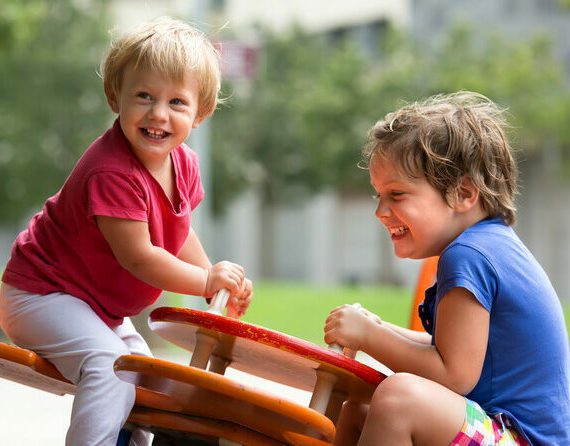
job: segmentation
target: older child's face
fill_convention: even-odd
[[[379,199],[375,215],[387,229],[393,242],[395,254],[401,258],[419,259],[437,255],[458,235],[458,229],[454,227],[454,211],[444,200],[438,191],[423,177],[410,179],[389,160],[383,159],[378,156],[373,156],[370,165],[370,171],[371,183],[376,192]]]
[[[135,70],[131,67],[127,67],[123,76],[121,91],[118,97],[109,101],[114,112],[118,113],[122,129],[135,154],[146,166],[158,164],[166,158],[172,150],[180,145],[188,136],[193,128],[197,127],[201,121],[197,116],[199,92],[199,86],[197,80],[189,76],[181,82],[175,82],[166,78],[161,74],[153,71],[143,70]]]

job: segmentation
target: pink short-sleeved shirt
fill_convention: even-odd
[[[54,292],[64,292],[84,300],[109,326],[117,326],[126,317],[137,314],[156,300],[162,291],[143,282],[121,267],[96,224],[94,216],[107,216],[147,222],[152,243],[175,255],[179,253],[189,233],[192,210],[199,204],[204,194],[200,176],[197,156],[184,144],[170,152],[174,168],[177,198],[171,202],[158,183],[132,153],[117,120],[112,128],[94,142],[83,155],[59,192],[47,200],[42,210],[32,218],[27,229],[20,233],[13,246],[10,258],[1,281],[22,290],[42,295]]]

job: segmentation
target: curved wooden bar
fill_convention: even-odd
[[[76,386],[65,378],[61,374],[52,363],[33,352],[10,344],[0,343],[0,377],[58,395],[75,394]],[[183,407],[176,400],[166,395],[143,388],[137,387],[135,404],[156,409],[172,411],[179,411]]]
[[[324,441],[302,435],[292,432],[288,432],[284,434],[286,439],[291,445],[298,446],[332,446],[332,444]]]
[[[135,406],[129,417],[129,422],[136,425],[144,426],[155,432],[159,429],[174,431],[174,437],[180,432],[227,439],[248,446],[277,446],[283,443],[234,423],[210,418],[190,417],[181,414],[186,406],[169,395],[146,388],[137,386]],[[76,389],[75,385],[64,378],[52,364],[32,351],[9,344],[0,343],[0,377],[25,385],[60,395],[69,394],[74,395]],[[215,417],[221,406],[203,412]],[[179,444],[189,444],[182,440]]]
[[[294,432],[304,435],[315,436],[331,442],[335,434],[335,427],[330,419],[311,409],[235,381],[227,377],[200,369],[157,359],[133,355],[126,355],[119,357],[115,363],[115,371],[120,378],[130,382],[137,382],[139,386],[152,392],[167,395],[183,406],[181,412],[190,415],[223,420],[236,423],[285,443],[284,432]]]
[[[148,428],[152,431],[156,433],[160,430],[178,437],[180,433],[190,434],[187,438],[180,438],[179,444],[191,444],[190,441],[197,436],[215,439],[223,438],[246,446],[282,446],[282,443],[246,428],[237,424],[219,420],[200,417],[194,417],[177,413],[172,413],[139,407],[135,407],[128,418],[128,422],[135,425]],[[293,439],[291,444],[299,444],[294,442],[297,434],[293,434]],[[301,438],[305,437],[300,435]]]
[[[71,394],[75,394],[75,385],[64,378],[58,370],[49,362],[32,351],[8,344],[0,343],[0,377],[22,384],[59,395]]]

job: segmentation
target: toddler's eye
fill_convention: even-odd
[[[149,94],[145,92],[139,92],[135,95],[139,98],[146,100],[150,100],[151,98],[150,94]]]
[[[173,105],[177,105],[181,106],[182,105],[186,105],[185,101],[179,98],[175,98],[170,101],[170,103]]]

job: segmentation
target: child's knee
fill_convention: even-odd
[[[396,373],[386,378],[377,388],[373,396],[371,403],[371,407],[375,410],[382,411],[382,413],[391,414],[400,413],[404,411],[409,411],[410,406],[415,405],[421,395],[421,387],[420,378],[415,375],[407,373]]]
[[[119,356],[129,354],[129,350],[126,346],[122,346],[117,350],[105,350],[93,351],[84,357],[81,367],[81,379],[88,377],[96,379],[106,380],[111,377],[115,378],[114,373],[114,362]]]

